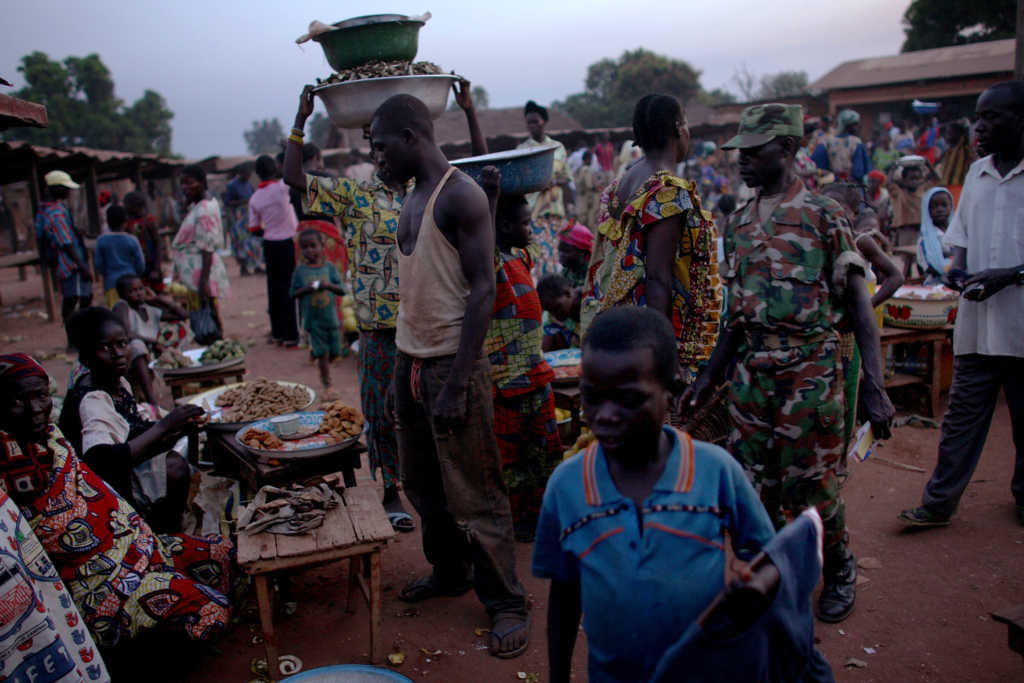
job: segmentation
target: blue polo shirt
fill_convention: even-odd
[[[661,657],[724,587],[726,530],[736,555],[747,561],[775,535],[772,523],[738,463],[724,449],[691,439],[687,434],[665,427],[674,444],[664,471],[638,516],[634,502],[618,492],[610,475],[603,450],[598,443],[561,464],[548,481],[538,524],[532,567],[535,576],[567,582],[580,580],[583,618],[589,649],[589,681],[648,681]]]

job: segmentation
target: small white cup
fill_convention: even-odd
[[[299,424],[299,418],[295,415],[286,415],[273,418],[270,421],[274,431],[279,436],[289,436],[297,433]]]

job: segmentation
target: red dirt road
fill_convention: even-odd
[[[859,559],[873,558],[876,569],[863,569],[856,612],[842,625],[816,625],[821,648],[841,682],[1024,681],[1024,658],[1008,650],[1006,627],[993,621],[989,613],[1024,601],[1024,528],[1015,522],[1009,484],[1014,460],[1007,407],[1001,402],[978,469],[951,527],[915,533],[904,533],[895,517],[902,508],[916,505],[935,458],[939,430],[904,427],[876,455],[926,470],[924,474],[872,461],[851,465],[851,477],[845,489],[852,546]],[[530,545],[517,544],[518,569],[532,601],[533,639],[527,654],[510,662],[489,657],[474,629],[488,626],[486,616],[473,595],[421,603],[413,609],[396,599],[399,588],[408,580],[429,570],[417,534],[404,534],[384,552],[384,637],[388,646],[407,655],[399,671],[416,681],[442,680],[457,683],[516,681],[518,672],[534,673],[546,681],[545,621],[547,585],[529,575]],[[344,613],[345,564],[334,564],[298,574],[293,581],[298,612],[276,617],[282,652],[299,656],[307,669],[338,663],[366,663],[368,650],[367,611],[364,604],[355,605],[355,614]],[[262,646],[252,644],[253,615],[243,608],[240,623],[209,651],[180,650],[164,637],[138,643],[124,654],[146,669],[133,675],[123,661],[116,680],[221,682],[250,680],[249,659],[263,656]],[[43,363],[64,388],[71,365],[60,357],[65,342],[62,329],[30,312],[42,310],[38,276],[20,283],[14,270],[0,271],[0,352],[25,351],[47,359]],[[234,295],[224,303],[227,335],[255,341],[247,361],[250,375],[298,381],[317,387],[317,373],[302,351],[283,351],[266,345],[265,287],[262,278],[233,279]],[[333,366],[335,381],[345,401],[359,405],[354,360],[346,359]],[[575,680],[586,680],[584,636],[581,632],[575,660]],[[360,485],[374,486],[365,467],[357,473]],[[851,657],[865,662],[866,668],[846,668]]]

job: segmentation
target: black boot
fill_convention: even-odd
[[[857,574],[855,557],[844,542],[832,548],[825,548],[825,554],[823,572],[824,585],[817,604],[817,616],[820,621],[828,623],[838,623],[847,618],[854,610],[856,598],[856,580]]]

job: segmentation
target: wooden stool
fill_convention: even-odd
[[[369,607],[370,663],[379,663],[383,660],[384,646],[380,633],[382,618],[381,573],[381,550],[395,534],[374,487],[349,487],[341,494],[345,503],[329,511],[322,526],[307,534],[295,536],[280,535],[264,532],[253,535],[239,534],[237,554],[240,567],[248,575],[253,577],[257,593],[258,606],[267,656],[268,673],[272,679],[278,676],[278,646],[273,624],[272,596],[267,574],[280,570],[304,568],[348,558],[351,562],[346,604],[348,613],[354,611],[352,599],[357,587],[361,589]]]
[[[1006,624],[1008,628],[1008,645],[1010,649],[1024,656],[1024,604],[1020,604],[1015,606],[1004,609],[997,613],[990,613],[994,620]]]

